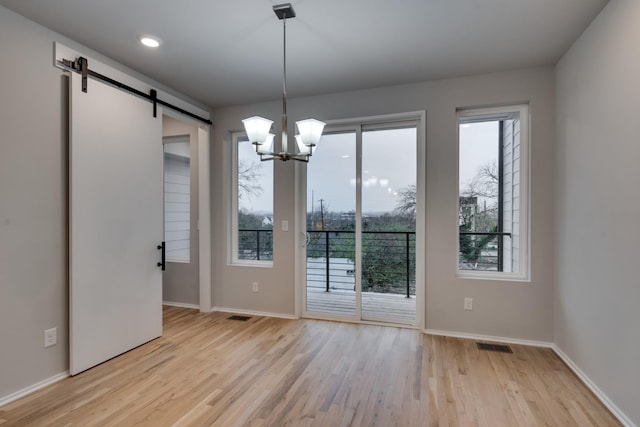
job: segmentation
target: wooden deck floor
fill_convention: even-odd
[[[595,397],[550,349],[512,345],[513,354],[479,351],[474,341],[425,335],[413,329],[310,320],[290,320],[254,316],[246,322],[228,319],[229,313],[201,313],[194,309],[164,307],[164,336],[76,376],[65,379],[0,408],[0,426],[148,426],[152,427],[173,426],[304,426],[409,426],[615,426],[620,425]]]
[[[412,325],[416,323],[416,296],[407,299],[404,295],[362,292],[362,316],[364,320],[376,320],[398,324]],[[355,316],[356,293],[352,291],[334,290],[327,292],[318,288],[307,288],[307,312],[344,316]]]

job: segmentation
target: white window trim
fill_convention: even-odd
[[[463,270],[459,268],[460,241],[459,234],[459,227],[456,227],[456,277],[466,279],[472,279],[525,282],[530,282],[530,231],[530,200],[531,196],[530,189],[530,137],[531,131],[530,127],[529,104],[517,104],[511,106],[484,108],[462,108],[457,110],[456,121],[456,154],[458,158],[456,165],[456,187],[457,191],[456,204],[456,213],[460,211],[459,200],[460,185],[459,178],[459,156],[460,144],[459,125],[462,119],[467,119],[474,117],[489,119],[517,112],[520,116],[520,125],[521,129],[520,136],[520,225],[520,269],[518,273],[508,272]]]
[[[239,207],[238,200],[238,143],[241,138],[246,138],[246,133],[242,131],[238,131],[230,133],[231,150],[231,190],[230,195],[231,199],[229,204],[230,208],[229,214],[231,227],[229,229],[229,254],[228,261],[229,265],[268,268],[273,267],[273,260],[247,260],[238,258],[238,211]],[[273,249],[275,252],[275,244]],[[273,231],[275,234],[275,227]]]

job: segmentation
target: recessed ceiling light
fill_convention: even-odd
[[[159,46],[160,44],[159,40],[153,37],[149,36],[141,36],[140,38],[139,36],[139,41],[145,46],[154,48]]]

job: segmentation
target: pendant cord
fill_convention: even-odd
[[[287,124],[286,101],[287,96],[286,87],[286,20],[286,16],[283,20],[283,102],[282,125],[282,133],[281,148],[282,152],[288,152],[287,141],[287,130],[288,122]]]

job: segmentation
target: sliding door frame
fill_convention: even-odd
[[[306,245],[307,181],[306,164],[297,164],[295,172],[296,176],[296,249],[296,277],[295,296],[296,304],[295,311],[296,317],[302,317],[370,324],[390,324],[376,320],[363,320],[361,306],[361,288],[362,222],[362,133],[366,131],[399,127],[407,125],[416,127],[416,165],[417,169],[416,180],[416,260],[415,264],[416,284],[416,319],[413,325],[396,325],[414,328],[424,329],[425,321],[425,283],[426,217],[425,213],[426,175],[426,111],[411,112],[349,119],[331,120],[327,122],[325,133],[355,132],[356,138],[356,262],[355,269],[356,291],[356,304],[354,316],[341,316],[307,311],[306,266]]]

